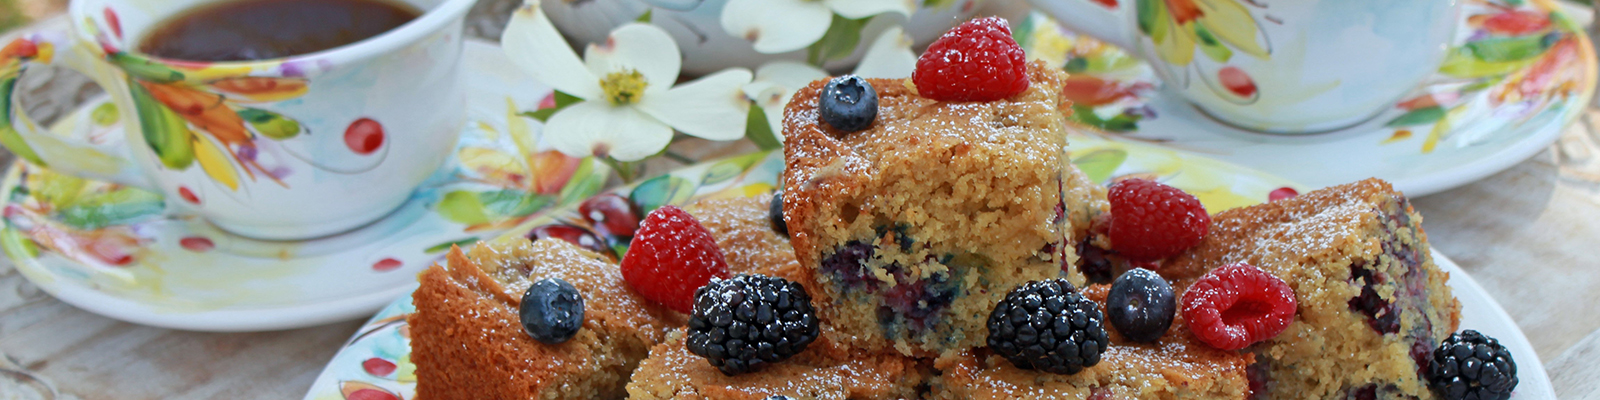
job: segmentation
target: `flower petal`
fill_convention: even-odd
[[[656,154],[670,142],[673,130],[667,125],[631,106],[615,106],[602,102],[581,102],[568,107],[553,115],[544,128],[544,136],[555,149],[575,157],[594,155],[608,155],[620,161],[635,161]]]
[[[824,4],[812,1],[796,0],[728,0],[721,15],[722,26],[729,35],[751,41],[756,51],[769,54],[788,52],[805,48],[821,39],[831,24],[833,12]]]
[[[824,0],[828,7],[845,18],[854,19],[864,18],[884,13],[897,13],[909,17],[914,11],[916,7],[916,2],[909,0]]]
[[[1237,0],[1198,0],[1197,3],[1204,16],[1196,20],[1204,27],[1222,41],[1232,45],[1242,51],[1260,58],[1268,57],[1270,51],[1258,36],[1258,25],[1247,9]]]
[[[783,110],[795,92],[815,80],[828,78],[828,74],[824,71],[806,64],[789,61],[775,61],[764,65],[757,69],[754,82],[744,86],[745,95],[762,109],[769,125],[779,141],[784,140],[781,134],[781,125]]]
[[[742,91],[743,87],[751,82],[751,72],[742,68],[732,68],[676,87],[667,92],[644,98],[638,105],[639,109],[683,133],[711,140],[733,140],[743,137],[750,104]]]
[[[854,72],[857,75],[868,78],[903,78],[910,77],[915,68],[918,56],[909,49],[913,42],[909,36],[905,35],[901,27],[895,26],[886,30],[875,39],[867,50]]]
[[[540,9],[538,0],[528,0],[523,6],[514,12],[501,38],[501,42],[507,55],[514,64],[540,82],[571,95],[588,100],[596,100],[602,96],[598,77],[592,74]]]
[[[677,80],[682,61],[677,44],[668,33],[656,26],[639,23],[631,23],[618,28],[612,32],[605,43],[598,44],[592,43],[586,48],[584,59],[589,71],[596,76],[603,78],[610,73],[632,70],[640,72],[646,79],[646,93],[655,93],[667,91]]]

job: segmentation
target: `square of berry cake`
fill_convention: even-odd
[[[948,350],[981,346],[986,334],[983,319],[1005,292],[1020,283],[1057,277],[1077,257],[1067,240],[1073,233],[1065,209],[1066,177],[1073,167],[1065,152],[1067,130],[1059,92],[1066,73],[1035,63],[1027,67],[1028,89],[1006,99],[983,102],[947,102],[920,97],[905,80],[867,79],[877,96],[876,118],[867,129],[846,133],[821,120],[818,98],[828,81],[817,81],[796,93],[785,111],[784,212],[800,265],[814,269],[820,291],[813,294],[823,320],[837,329],[836,340],[865,349],[895,348],[907,355],[936,355]]]
[[[1432,261],[1420,218],[1406,198],[1385,182],[1371,179],[1327,188],[1265,204],[1225,211],[1215,215],[1209,233],[1199,245],[1169,260],[1159,271],[1177,287],[1186,287],[1212,269],[1235,263],[1248,263],[1279,278],[1293,290],[1299,308],[1285,331],[1246,349],[1255,353],[1257,363],[1251,367],[1267,398],[1364,398],[1369,399],[1434,398],[1420,372],[1434,347],[1458,327],[1461,307],[1446,284],[1447,276]]]
[[[417,398],[431,400],[474,399],[625,399],[625,386],[634,369],[653,346],[665,340],[672,329],[682,326],[684,317],[641,297],[626,286],[616,265],[608,258],[555,238],[532,242],[519,238],[499,242],[477,244],[468,253],[452,248],[445,264],[433,266],[419,275],[420,287],[412,294],[416,312],[408,318],[411,341],[411,357],[416,366]],[[582,326],[562,343],[545,343],[533,338],[522,323],[524,295],[537,280],[560,279],[581,294]]]

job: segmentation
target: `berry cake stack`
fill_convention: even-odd
[[[947,350],[982,346],[984,317],[1010,288],[1028,281],[1054,278],[1061,274],[1061,266],[1077,258],[1068,240],[1072,232],[1064,213],[1064,177],[1072,167],[1066,153],[1065,121],[1060,110],[1060,89],[1066,74],[1036,63],[1024,68],[1020,52],[1014,61],[1026,90],[993,101],[941,101],[921,96],[902,80],[866,79],[876,94],[876,120],[868,127],[853,132],[826,122],[831,82],[819,81],[795,93],[785,112],[784,210],[800,264],[815,271],[820,319],[835,328],[835,341],[867,350],[893,348],[907,355],[937,355]]]

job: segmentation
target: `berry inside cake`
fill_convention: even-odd
[[[831,82],[819,81],[797,92],[785,112],[784,210],[800,265],[815,269],[820,292],[815,294],[822,317],[841,334],[833,339],[866,349],[893,347],[905,354],[936,355],[946,350],[980,346],[984,338],[983,317],[1009,288],[1027,281],[1054,278],[1076,255],[1066,240],[1073,234],[1065,213],[1065,177],[1072,167],[1065,153],[1065,122],[1058,105],[1064,73],[1034,63],[1026,71],[1032,85],[1018,95],[991,102],[942,102],[918,96],[905,80],[866,79],[877,95],[877,120],[867,129],[848,133],[821,121],[818,99]]]

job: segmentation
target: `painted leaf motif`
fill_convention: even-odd
[[[300,97],[308,91],[307,81],[303,78],[253,77],[235,77],[216,80],[209,83],[210,87],[218,91],[255,102],[275,102]]]
[[[250,108],[242,108],[237,111],[239,117],[250,124],[257,133],[275,140],[283,140],[292,138],[298,135],[302,128],[299,123],[280,114],[265,110]]]
[[[1167,32],[1167,40],[1163,42],[1157,42],[1157,53],[1164,60],[1172,65],[1181,66],[1187,65],[1192,62],[1194,56],[1195,42],[1192,29],[1185,29],[1185,26],[1176,24],[1169,18],[1162,18],[1158,26],[1164,27],[1157,30]],[[1162,12],[1165,12],[1163,7]]]
[[[528,172],[519,160],[513,155],[491,148],[467,146],[458,151],[458,158],[464,167],[479,174],[484,181],[497,186],[506,187],[522,187],[526,184]]]
[[[476,237],[472,237],[466,239],[441,243],[429,247],[424,250],[424,252],[429,254],[441,252],[448,250],[453,246],[457,246],[466,247],[480,240]]]
[[[1505,75],[1521,69],[1532,63],[1535,59],[1501,62],[1487,62],[1476,57],[1470,49],[1463,47],[1454,50],[1449,53],[1440,68],[1440,73],[1451,76],[1465,78],[1475,78]]]
[[[146,82],[140,82],[143,87],[148,90],[151,96],[168,107],[199,130],[210,135],[227,145],[246,145],[250,140],[249,133],[244,129],[244,120],[224,103],[222,96],[193,88],[175,85]]]
[[[589,198],[600,191],[609,175],[610,170],[592,157],[585,157],[580,162],[579,166],[557,196],[560,198],[559,204],[567,204]]]
[[[37,245],[34,241],[17,229],[9,226],[0,231],[0,250],[4,251],[6,255],[15,260],[37,258],[39,254],[39,250]]]
[[[1388,122],[1385,126],[1390,127],[1402,127],[1436,122],[1445,116],[1445,110],[1438,106],[1431,106],[1417,109],[1403,114]]]
[[[45,166],[46,164],[42,159],[20,135],[15,129],[12,118],[13,108],[11,102],[17,79],[14,75],[0,81],[0,144],[18,156],[36,165]]]
[[[196,136],[194,146],[197,160],[205,173],[215,181],[233,190],[238,190],[240,179],[239,173],[230,161],[226,152],[210,141]]]
[[[1267,58],[1270,54],[1269,50],[1258,40],[1258,27],[1256,22],[1240,0],[1194,0],[1203,15],[1195,21],[1219,39],[1248,54],[1261,58]]]
[[[675,205],[684,203],[692,196],[697,188],[695,184],[686,179],[671,175],[662,175],[639,184],[630,194],[629,198],[634,204],[638,205],[642,213],[647,214],[663,205],[671,204]]]
[[[1197,43],[1200,47],[1201,52],[1216,62],[1223,63],[1228,61],[1232,55],[1232,51],[1225,46],[1210,32],[1206,29],[1202,23],[1194,25],[1196,37],[1199,39]]]
[[[113,52],[106,57],[109,62],[116,65],[131,76],[142,80],[165,83],[185,80],[185,75],[181,72],[159,63],[140,57],[130,55],[124,52]]]
[[[346,400],[401,400],[400,396],[373,384],[359,381],[344,381],[340,382],[340,392]]]
[[[754,164],[766,158],[768,152],[756,152],[723,160],[714,164],[707,169],[702,179],[701,185],[710,185],[726,181],[739,176],[749,169]]]
[[[94,230],[114,225],[120,225],[145,218],[158,215],[164,210],[164,203],[161,196],[137,189],[124,188],[113,191],[89,194],[84,196],[72,205],[61,209],[57,216],[61,222],[78,229]]]
[[[1160,43],[1165,40],[1164,23],[1165,13],[1160,9],[1164,8],[1164,4],[1159,0],[1138,0],[1136,9],[1138,14],[1137,19],[1139,28],[1145,35],[1150,36],[1155,43]]]
[[[59,209],[74,205],[87,187],[89,181],[75,176],[47,171],[42,172],[29,176],[26,186],[30,189],[32,196],[40,202],[54,208]]]
[[[166,167],[181,170],[186,169],[194,160],[195,156],[191,140],[192,134],[182,118],[170,109],[161,104],[141,85],[131,82],[129,87],[141,126],[141,130],[146,142]]]
[[[1128,158],[1128,151],[1121,149],[1103,149],[1090,152],[1074,158],[1072,163],[1085,173],[1091,182],[1106,182],[1112,175]]]
[[[553,198],[549,196],[542,196],[512,189],[476,193],[479,201],[483,206],[486,214],[496,219],[508,217],[519,217],[528,215],[541,209],[550,204]]]
[[[1536,57],[1544,52],[1547,47],[1542,35],[1532,35],[1519,37],[1499,38],[1490,38],[1468,43],[1463,47],[1479,60],[1493,63],[1526,60]]]
[[[436,210],[446,219],[466,225],[475,225],[489,222],[489,217],[484,204],[476,193],[463,190],[448,192],[440,201]]]

